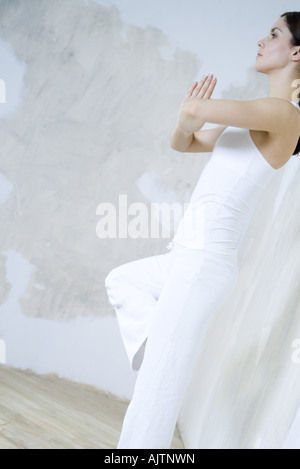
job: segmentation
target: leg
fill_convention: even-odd
[[[122,337],[130,362],[132,369],[136,371],[140,368],[143,357],[150,323],[153,317],[157,302],[162,288],[169,273],[173,255],[172,251],[165,254],[145,258],[124,264],[112,270],[105,280],[105,284],[110,302],[115,309]]]
[[[144,358],[137,380],[133,398],[126,414],[118,449],[126,448],[137,449],[166,449],[170,447],[185,389],[211,317],[216,310],[221,307],[234,288],[237,277],[237,267],[235,261],[229,256],[222,256],[195,250],[183,249],[175,252],[172,268],[159,298],[149,332]]]

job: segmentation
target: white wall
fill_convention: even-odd
[[[240,2],[236,0],[203,2],[192,0],[155,0],[151,2],[136,0],[0,0],[0,78],[5,79],[7,87],[7,104],[1,104],[0,217],[2,229],[0,235],[0,339],[5,340],[8,364],[42,373],[51,372],[113,392],[120,396],[131,397],[136,376],[129,368],[115,318],[106,296],[103,279],[111,269],[122,263],[166,251],[167,239],[99,239],[96,235],[96,207],[103,202],[118,203],[120,193],[128,195],[128,202],[187,202],[209,155],[178,155],[169,148],[169,135],[175,122],[179,104],[191,82],[204,73],[214,72],[219,80],[214,97],[249,98],[266,95],[266,80],[253,71],[258,39],[265,35],[282,12],[299,8],[298,1],[278,0]],[[187,447],[299,447],[299,366],[291,360],[293,339],[300,338],[298,311],[299,274],[297,264],[299,226],[297,222],[299,161],[293,158],[288,166],[280,173],[258,209],[240,254],[241,276],[235,293],[213,320],[190,384],[180,418],[180,424]]]

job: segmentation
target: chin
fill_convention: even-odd
[[[260,73],[264,74],[268,74],[267,70],[257,62],[256,62],[254,66],[255,70]]]

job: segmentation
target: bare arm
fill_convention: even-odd
[[[238,127],[252,130],[265,131],[275,135],[280,135],[297,132],[299,131],[299,121],[296,114],[297,110],[286,100],[279,98],[270,98],[272,97],[246,101],[222,100],[215,100],[195,98],[185,103],[181,110],[178,124],[182,130],[192,132],[197,130],[204,120],[207,122],[221,125]]]
[[[192,133],[186,133],[181,130],[180,127],[176,127],[176,128],[172,135],[171,140],[171,144],[172,148],[180,152],[200,153],[203,152],[212,152],[214,148],[216,141],[227,127],[228,126],[222,126],[211,129],[202,130]]]
[[[183,129],[179,122],[177,124],[171,136],[170,144],[173,149],[182,152],[211,152],[213,149],[216,141],[219,137],[221,133],[225,130],[226,126],[219,127],[214,129],[205,130],[201,130],[206,120],[197,121],[197,131],[191,131],[187,129]],[[189,102],[197,97],[203,99],[210,99],[211,96],[215,88],[217,80],[213,79],[213,75],[208,77],[203,77],[201,81],[193,83],[184,100],[181,105],[178,118],[179,121],[182,111]]]

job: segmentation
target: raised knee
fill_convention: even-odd
[[[109,301],[111,305],[115,307],[119,307],[122,303],[125,289],[124,285],[125,279],[124,275],[125,275],[124,269],[120,266],[115,268],[106,276],[105,281],[105,285]]]

